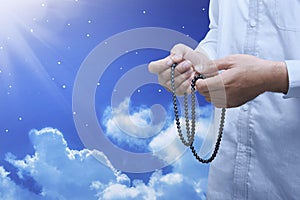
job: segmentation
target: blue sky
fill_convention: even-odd
[[[31,0],[24,2],[12,0],[0,8],[0,97],[0,199],[71,199],[147,199],[174,199],[173,196],[185,194],[190,198],[205,198],[208,166],[197,163],[189,153],[178,142],[173,123],[170,93],[156,83],[154,78],[145,69],[150,61],[162,58],[169,53],[165,50],[142,46],[134,51],[125,51],[128,43],[139,45],[137,40],[124,41],[115,51],[109,52],[111,41],[123,33],[131,35],[131,30],[162,30],[170,31],[187,41],[201,41],[208,29],[208,0],[171,1],[127,0],[120,1],[102,0]],[[94,140],[92,145],[85,138],[88,133],[81,130],[93,130],[88,122],[81,121],[81,113],[74,109],[74,89],[82,69],[95,51],[103,52],[95,64],[95,71],[104,70],[94,85],[94,107],[97,123],[103,132],[89,133],[96,138],[105,139],[126,155],[131,152],[138,156],[145,153],[147,158],[159,160],[157,169],[149,167],[142,173],[133,166],[143,162],[148,165],[147,160],[139,160],[134,163],[127,163],[130,159],[126,156],[121,159],[117,155],[101,146],[101,141]],[[201,105],[199,122],[200,132],[205,132],[210,123],[211,106],[205,103],[202,98],[197,97]],[[145,36],[148,41],[170,41],[176,43],[177,37],[164,38]],[[100,63],[113,54],[116,58],[108,65],[104,66]],[[80,94],[80,102],[90,102],[84,94]],[[152,105],[159,105],[157,113],[151,113]],[[198,146],[203,139],[203,134],[198,136]],[[85,127],[79,130],[78,123]],[[87,83],[90,77],[86,76]]]

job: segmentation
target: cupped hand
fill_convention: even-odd
[[[171,92],[171,66],[173,63],[177,63],[175,70],[174,78],[175,82],[175,89],[176,95],[182,96],[185,93],[191,93],[191,82],[194,77],[196,73],[194,66],[198,66],[198,68],[202,69],[203,63],[207,62],[208,58],[202,53],[194,50],[187,46],[183,44],[176,44],[172,49],[169,56],[160,60],[154,61],[149,64],[148,68],[151,73],[157,74],[158,78],[158,82],[167,89]]]

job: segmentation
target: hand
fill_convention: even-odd
[[[216,71],[217,70],[224,70],[217,75],[203,80],[198,80],[196,83],[197,90],[206,97],[206,100],[213,103],[217,107],[237,107],[253,99],[259,95],[267,91],[274,92],[280,92],[287,93],[288,87],[288,80],[287,69],[285,63],[265,60],[249,55],[233,55],[214,61]]]
[[[171,92],[171,82],[170,78],[171,72],[171,65],[174,63],[178,63],[175,69],[175,87],[176,95],[182,95],[185,93],[191,93],[190,85],[193,78],[195,75],[194,65],[200,65],[208,60],[206,56],[203,54],[194,50],[187,46],[182,44],[178,44],[173,47],[169,56],[163,59],[156,61],[151,62],[148,67],[150,72],[158,75],[158,82],[167,89]]]

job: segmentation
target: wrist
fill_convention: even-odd
[[[289,86],[288,74],[287,67],[285,63],[285,62],[268,61],[270,66],[268,75],[269,83],[270,83],[268,86],[268,91],[273,92],[277,92],[287,94]]]

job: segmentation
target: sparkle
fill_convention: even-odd
[[[90,125],[86,123],[85,126],[88,127]]]
[[[71,23],[66,24],[69,26],[71,26]]]
[[[135,52],[136,56],[138,53],[139,52]]]
[[[4,131],[7,133],[10,131],[7,129]]]
[[[45,7],[45,4],[43,3],[40,5],[43,7]]]
[[[109,43],[106,41],[103,43],[106,45]]]
[[[11,89],[12,87],[12,85],[7,86]]]
[[[62,85],[62,88],[65,89],[66,89],[66,85]]]
[[[1,69],[0,72],[1,73],[2,73]]]
[[[89,32],[87,35],[86,33],[86,37],[90,37],[90,36]]]
[[[97,86],[100,86],[100,83],[98,81]]]
[[[61,61],[58,61],[57,64],[60,65],[61,63]]]
[[[184,27],[186,26],[182,26],[182,29],[186,28]]]
[[[142,91],[139,89],[136,91],[139,93]]]
[[[123,70],[123,67],[120,67],[120,70]]]
[[[88,23],[91,24],[93,22],[90,20],[88,20]]]
[[[146,14],[146,10],[143,10],[143,14]]]
[[[202,11],[205,11],[207,9],[203,8],[202,7]]]
[[[18,120],[21,121],[22,121],[22,117],[19,117]]]
[[[163,91],[160,89],[157,91],[160,93]]]
[[[32,29],[30,29],[30,32],[33,33],[35,31]]]
[[[50,79],[53,81],[56,79],[53,77]]]
[[[0,46],[0,50],[3,50],[3,46]]]
[[[74,115],[78,114],[74,111],[73,114]]]

